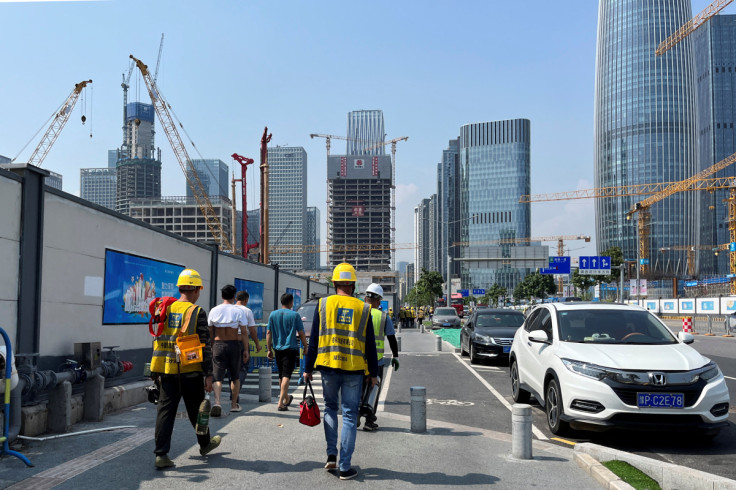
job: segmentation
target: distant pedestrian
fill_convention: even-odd
[[[236,305],[243,310],[246,316],[247,324],[246,322],[248,334],[255,344],[256,350],[256,354],[262,350],[257,334],[257,328],[252,310],[247,306],[249,302],[249,293],[246,291],[239,291],[236,295]],[[243,336],[246,341],[247,341],[247,336]],[[248,341],[246,343],[246,348],[248,345]]]
[[[235,287],[231,285],[226,285],[221,290],[222,303],[211,310],[208,320],[213,340],[213,367],[215,400],[210,413],[214,418],[222,415],[221,402],[221,391],[226,369],[230,375],[231,403],[231,412],[240,412],[241,408],[238,402],[238,397],[240,389],[240,381],[239,376],[241,364],[247,356],[242,347],[245,336],[239,333],[246,324],[245,313],[234,304],[236,291]]]
[[[206,393],[213,391],[212,354],[210,343],[210,334],[207,324],[207,312],[196,304],[203,286],[201,277],[198,272],[192,269],[185,269],[179,276],[177,282],[180,298],[169,306],[166,313],[166,325],[162,333],[154,339],[151,366],[152,376],[160,388],[155,431],[155,467],[161,469],[176,466],[168,456],[174,426],[180,401],[183,397],[187,414],[193,428],[196,424],[199,407]],[[175,348],[178,335],[191,335],[196,333],[202,346],[202,362],[181,365],[180,360]],[[206,435],[196,435],[201,455],[206,455],[220,445],[221,436],[217,435],[210,437],[209,428]]]
[[[353,296],[357,279],[355,270],[350,264],[342,263],[333,269],[332,281],[336,290],[336,294],[320,299],[318,309],[315,313],[309,340],[304,377],[305,381],[312,381],[312,373],[315,368],[320,370],[325,401],[324,428],[327,450],[326,470],[339,468],[339,479],[348,480],[357,476],[357,471],[350,466],[356,438],[358,411],[362,392],[363,380],[366,370],[370,373],[370,384],[377,384],[377,359],[374,333],[369,324],[371,307]],[[338,420],[337,416],[338,400],[341,400],[342,418],[343,422],[340,441],[339,464],[337,446]]]
[[[297,342],[297,336],[301,339],[302,345],[306,346],[307,342],[301,317],[298,313],[292,310],[294,301],[293,294],[285,293],[280,297],[281,309],[272,312],[269,317],[266,338],[268,359],[275,359],[279,375],[280,393],[278,411],[286,411],[293,400],[293,395],[288,394],[290,379],[295,367],[296,362],[299,357],[299,350]]]

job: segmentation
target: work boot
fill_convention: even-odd
[[[220,445],[221,439],[222,439],[220,435],[212,436],[208,445],[200,448],[200,455],[205,456]]]
[[[164,455],[156,455],[155,460],[155,467],[159,469],[174,467],[175,464],[165,453]]]

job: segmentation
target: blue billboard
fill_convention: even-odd
[[[149,303],[154,297],[178,296],[178,290],[176,284],[178,277],[184,266],[174,264],[107,249],[105,253],[103,324],[144,324],[149,322]]]
[[[249,301],[247,306],[252,310],[255,320],[263,320],[263,304],[264,284],[260,282],[249,281],[244,279],[234,278],[234,285],[238,291],[247,291],[249,294]]]
[[[297,311],[301,305],[302,301],[301,300],[301,290],[299,289],[290,288],[286,288],[286,293],[289,293],[293,295],[294,299],[293,310]]]

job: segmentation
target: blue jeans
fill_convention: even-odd
[[[341,434],[338,466],[340,471],[348,471],[351,466],[351,460],[355,445],[359,404],[362,394],[363,374],[351,374],[331,373],[322,371],[321,375],[323,390],[323,396],[325,400],[324,428],[327,445],[327,455],[337,455],[337,437],[338,421],[337,417],[338,401],[338,395],[341,395],[341,404],[343,424]]]

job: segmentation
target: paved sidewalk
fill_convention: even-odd
[[[0,487],[35,488],[97,489],[101,486],[124,488],[182,489],[204,484],[209,488],[245,487],[256,488],[294,487],[315,488],[335,488],[351,484],[322,469],[326,458],[323,425],[311,428],[298,423],[298,398],[288,412],[277,412],[275,403],[259,403],[253,395],[241,397],[242,412],[211,420],[213,432],[223,435],[223,444],[207,458],[199,455],[193,430],[183,417],[177,421],[170,455],[178,466],[168,471],[155,471],[152,436],[156,409],[152,404],[143,404],[107,417],[103,423],[76,424],[73,431],[132,424],[136,428],[30,443],[22,450],[37,467],[27,469],[19,460],[4,458],[0,467]],[[375,487],[414,488],[418,485],[440,487],[459,485],[504,488],[526,488],[537,486],[549,488],[584,489],[597,488],[597,483],[575,464],[572,449],[534,441],[534,460],[522,461],[511,459],[511,438],[509,434],[449,423],[429,420],[426,434],[412,434],[409,416],[381,412],[381,430],[371,433],[359,431],[352,465],[360,472],[355,480]],[[434,336],[403,330],[402,352],[434,352]],[[429,370],[433,357],[426,357]]]

